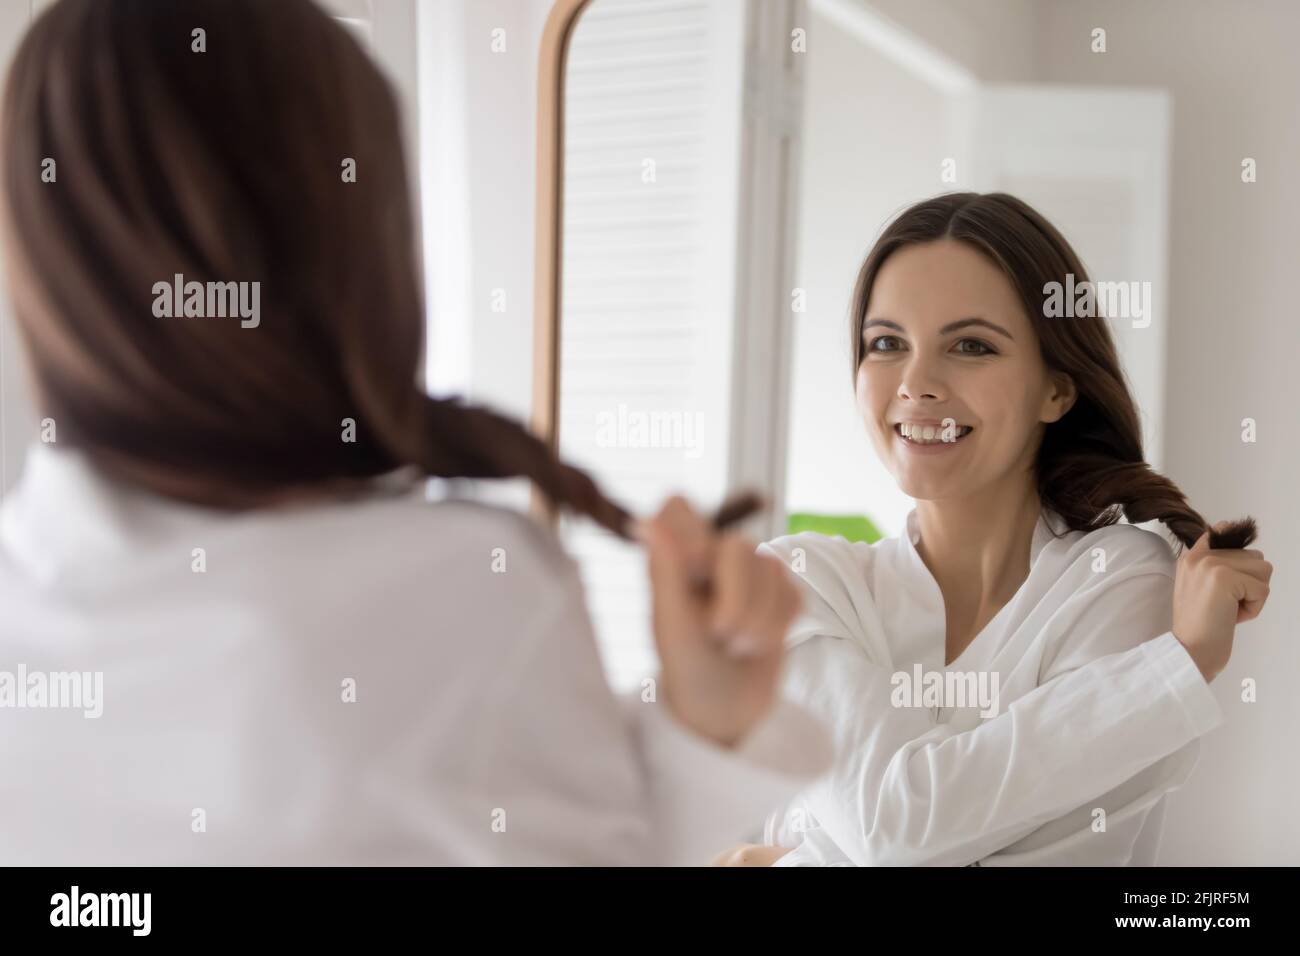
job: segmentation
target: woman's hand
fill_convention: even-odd
[[[662,669],[660,692],[676,718],[687,727],[727,748],[733,746],[766,714],[775,699],[782,661],[784,636],[800,605],[800,596],[784,565],[776,558],[755,554],[755,543],[737,532],[718,532],[680,497],[673,497],[653,519],[639,523],[638,535],[647,547],[653,596],[654,632]]]
[[[1209,549],[1208,531],[1181,555],[1177,565],[1173,603],[1173,633],[1184,646],[1208,682],[1218,675],[1230,659],[1235,626],[1258,616],[1269,594],[1269,581],[1274,568],[1257,549],[1222,550]]]

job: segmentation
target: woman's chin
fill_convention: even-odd
[[[957,482],[950,480],[936,480],[932,477],[905,476],[898,484],[900,491],[908,497],[918,501],[931,501],[952,497],[960,492]]]

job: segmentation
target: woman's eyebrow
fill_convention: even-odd
[[[982,318],[966,318],[949,323],[941,328],[938,334],[943,335],[970,326],[979,326],[986,327],[1002,335],[1013,342],[1015,338],[1003,327]],[[881,326],[893,329],[901,332],[905,331],[902,326],[891,320],[880,318],[876,318],[864,322],[863,331],[874,326]]]

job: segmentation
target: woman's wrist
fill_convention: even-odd
[[[745,731],[731,727],[725,728],[717,726],[682,708],[669,689],[664,688],[664,696],[670,715],[682,728],[720,748],[730,750],[734,749],[744,737]]]
[[[1175,633],[1173,634],[1179,641],[1208,685],[1222,672],[1226,662],[1218,660],[1218,655],[1211,657],[1204,645],[1193,643],[1189,644]]]

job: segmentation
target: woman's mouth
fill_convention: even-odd
[[[893,430],[903,444],[911,450],[916,451],[939,452],[954,447],[973,431],[973,426],[957,425],[940,425],[902,422],[894,425]]]

